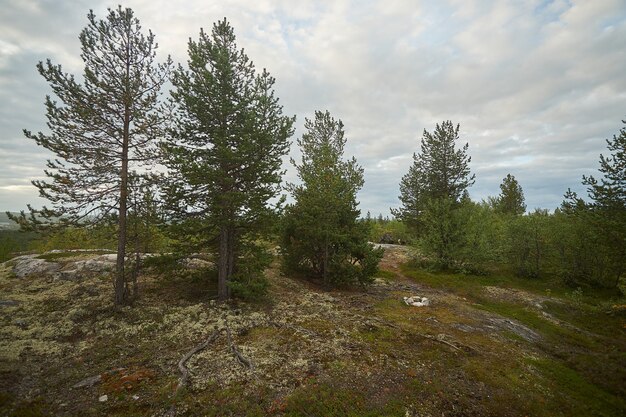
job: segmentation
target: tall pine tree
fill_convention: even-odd
[[[620,280],[626,271],[626,127],[622,127],[618,135],[614,135],[612,139],[606,139],[607,147],[610,152],[609,156],[600,155],[600,172],[603,176],[597,180],[594,176],[583,177],[583,185],[586,185],[591,202],[587,206],[591,213],[589,220],[598,235],[602,236],[602,244],[609,265],[608,270],[612,279],[604,281],[608,281],[610,286],[618,287]],[[626,121],[621,122],[626,125]]]
[[[82,83],[50,61],[38,63],[37,69],[50,85],[59,102],[47,95],[45,103],[50,134],[25,132],[25,136],[54,153],[56,158],[47,162],[46,181],[33,181],[41,196],[49,200],[52,205],[39,210],[30,207],[30,217],[23,212],[17,219],[24,227],[39,227],[94,223],[113,218],[117,219],[118,242],[115,287],[115,304],[128,303],[128,283],[125,275],[128,199],[133,191],[128,183],[131,170],[153,162],[155,158],[157,140],[162,137],[165,116],[159,103],[160,89],[169,76],[170,59],[161,65],[155,61],[157,45],[151,31],[144,35],[139,21],[130,8],[109,9],[105,19],[97,20],[92,10],[88,15],[89,25],[80,33],[81,57],[85,65]]]
[[[493,202],[494,208],[501,213],[515,215],[521,215],[525,213],[526,207],[524,194],[521,186],[514,176],[508,173],[500,185],[501,191],[499,195]]]
[[[196,231],[204,236],[211,247],[204,248],[217,253],[218,275],[218,296],[220,300],[229,299],[233,285],[241,284],[240,279],[250,280],[250,275],[263,271],[253,271],[246,262],[246,256],[254,253],[256,236],[269,214],[268,201],[279,193],[281,178],[281,159],[288,151],[295,118],[284,116],[273,90],[274,80],[266,70],[256,74],[253,64],[242,50],[238,50],[233,29],[225,19],[215,24],[210,35],[201,30],[198,42],[190,40],[188,46],[189,57],[187,70],[181,66],[174,72],[172,96],[178,108],[178,117],[171,139],[165,148],[167,162],[172,178],[167,190],[169,206],[177,220],[192,219],[199,227]]]
[[[433,133],[424,130],[419,153],[413,153],[413,165],[409,168],[409,172],[402,178],[400,185],[400,199],[402,206],[398,209],[392,209],[392,213],[415,229],[419,230],[423,213],[430,200],[449,199],[454,203],[460,202],[467,194],[467,189],[475,182],[475,175],[470,175],[469,164],[472,158],[467,154],[468,146],[467,142],[461,149],[456,149],[456,143],[459,139],[459,124],[455,127],[451,121],[444,121],[441,125],[437,124]]]
[[[292,161],[296,167],[301,184],[288,186],[296,203],[287,207],[285,215],[282,247],[285,266],[290,270],[302,271],[311,277],[320,278],[326,284],[365,284],[371,281],[382,256],[382,250],[374,250],[367,241],[370,223],[357,221],[361,211],[357,207],[356,194],[363,185],[363,168],[358,165],[355,158],[346,161],[342,159],[346,142],[342,122],[331,117],[329,112],[316,111],[314,120],[305,120],[306,131],[298,141],[302,154],[302,159],[299,165]]]

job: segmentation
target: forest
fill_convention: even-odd
[[[479,179],[471,171],[471,150],[455,122],[446,119],[423,131],[399,185],[398,205],[387,215],[360,212],[357,195],[364,185],[364,168],[345,150],[348,139],[340,116],[320,109],[304,121],[304,133],[291,144],[296,116],[285,115],[274,89],[275,80],[266,69],[259,71],[236,42],[234,29],[225,18],[188,42],[188,62],[157,61],[155,34],[143,30],[132,10],[119,6],[100,21],[92,11],[80,36],[84,73],[74,76],[49,59],[36,67],[55,95],[45,97],[48,132],[23,131],[26,137],[53,155],[44,168],[46,179],[32,182],[48,205],[10,213],[0,232],[0,335],[0,411],[7,415],[162,415],[411,416],[622,415],[626,410],[626,303],[624,273],[626,266],[626,122],[622,122],[599,159],[597,175],[580,177],[586,196],[567,189],[559,208],[528,210],[522,184],[509,172],[491,198],[474,202],[469,191]],[[295,143],[302,156],[290,160],[298,181],[284,183],[283,161]]]

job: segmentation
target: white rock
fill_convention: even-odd
[[[404,301],[407,305],[419,307],[427,306],[430,305],[430,301],[428,298],[419,296],[414,296],[410,297],[403,297]]]
[[[108,399],[108,395],[103,395],[99,397],[99,401],[102,402],[106,402]]]

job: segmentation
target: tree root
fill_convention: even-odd
[[[226,328],[228,343],[232,352],[236,357],[239,362],[242,366],[246,367],[252,371],[254,371],[254,367],[251,361],[243,356],[239,351],[236,346],[232,341],[230,329],[226,321]]]
[[[182,357],[178,364],[178,368],[182,375],[177,386],[175,391],[175,395],[187,384],[189,376],[189,372],[185,365],[188,360],[195,354],[204,349],[211,343],[216,340],[219,335],[220,330],[215,330],[205,341],[195,347]]]

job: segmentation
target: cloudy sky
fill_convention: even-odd
[[[556,208],[568,186],[579,191],[581,175],[597,173],[599,153],[606,152],[605,139],[618,132],[626,115],[626,0],[539,1],[469,0],[428,1],[408,0],[357,1],[219,0],[135,0],[121,4],[133,9],[145,28],[154,30],[162,58],[170,53],[175,62],[186,62],[186,41],[225,16],[234,26],[238,41],[259,68],[266,67],[277,80],[276,90],[286,113],[298,115],[296,136],[301,136],[303,121],[317,109],[327,109],[345,124],[348,140],[347,155],[354,155],[365,168],[365,186],[360,194],[362,212],[389,214],[389,207],[397,207],[398,182],[410,165],[424,129],[432,130],[437,122],[450,120],[461,125],[461,141],[468,142],[472,169],[478,179],[469,192],[476,201],[498,193],[501,180],[510,172],[521,182],[529,208]],[[19,210],[27,204],[43,205],[30,181],[42,177],[45,160],[51,156],[21,135],[22,128],[45,131],[44,97],[50,90],[35,69],[36,62],[50,58],[70,73],[82,73],[78,35],[86,23],[89,8],[103,18],[107,7],[117,7],[117,2],[73,0],[0,0],[0,210]],[[294,177],[294,169],[288,169],[288,180]]]

